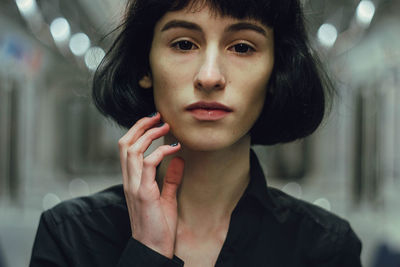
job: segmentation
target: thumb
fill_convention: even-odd
[[[170,162],[165,176],[162,189],[161,198],[163,198],[167,200],[174,200],[176,197],[176,193],[179,186],[182,180],[184,167],[184,161],[183,159],[178,157],[174,157]]]

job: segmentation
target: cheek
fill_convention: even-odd
[[[193,87],[193,75],[195,66],[193,63],[193,57],[187,56],[180,56],[172,55],[167,51],[159,48],[154,50],[150,55],[150,62],[152,71],[153,85],[156,104],[167,101],[172,101],[176,97],[180,97],[177,93],[185,89]]]
[[[153,81],[153,85],[154,101],[157,109],[161,114],[166,121],[170,121],[174,117],[174,113],[179,112],[182,107],[182,101],[183,103],[186,95],[181,93],[184,92],[191,86],[191,82],[190,75],[178,65],[172,64],[167,60],[165,60],[156,62],[152,67]]]
[[[242,77],[241,81],[245,81],[241,85],[242,90],[238,91],[241,93],[237,96],[237,99],[242,99],[240,100],[242,110],[245,112],[241,113],[241,118],[243,130],[249,131],[256,121],[260,115],[264,106],[268,83],[270,76],[272,68],[265,68],[265,65],[259,68],[255,66],[253,68],[249,68],[249,71],[245,73],[247,77]]]
[[[242,79],[247,82],[240,86],[244,89],[241,93],[241,98],[246,100],[246,105],[250,110],[254,110],[255,114],[261,112],[261,110],[265,101],[266,93],[271,72],[268,68],[268,71],[265,71],[265,67],[262,69],[255,69],[252,71],[247,72],[248,75],[246,79]]]
[[[164,104],[168,104],[171,100],[174,93],[174,88],[177,88],[179,82],[173,74],[177,71],[173,68],[171,68],[168,62],[160,61],[152,65],[153,84],[153,88],[155,103],[157,108],[160,109],[162,102],[167,102]]]
[[[249,95],[247,106],[248,110],[247,115],[251,122],[252,123],[256,122],[255,121],[259,116],[262,110],[265,101],[266,91],[266,84],[260,84],[259,87],[250,94]]]
[[[255,103],[256,103],[262,107],[265,101],[268,85],[272,73],[274,61],[273,63],[273,58],[270,58],[265,61],[269,62],[263,65],[259,64],[255,65],[252,73],[254,73],[254,77],[259,77],[258,79],[254,78],[255,83],[254,88],[257,88],[254,92],[253,96]]]

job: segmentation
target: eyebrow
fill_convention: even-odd
[[[161,30],[161,32],[166,31],[173,28],[183,28],[196,31],[203,32],[200,26],[194,23],[182,20],[172,20],[170,21],[164,25],[164,26]]]
[[[241,23],[236,23],[229,26],[225,31],[228,32],[236,32],[242,30],[252,30],[266,37],[267,37],[267,34],[265,30],[261,27],[255,24],[246,22],[239,22]]]
[[[243,30],[251,30],[256,32],[266,37],[267,37],[267,34],[265,30],[261,27],[255,24],[247,22],[240,22],[231,25],[225,29],[225,32],[237,32]],[[203,31],[201,27],[197,24],[190,22],[182,20],[171,20],[165,24],[161,30],[161,32],[163,32],[173,28],[183,28],[196,31],[203,33]]]

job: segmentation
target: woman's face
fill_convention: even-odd
[[[184,10],[166,13],[155,26],[153,40],[150,54],[151,80],[154,91],[154,97],[156,108],[161,114],[164,121],[170,124],[173,136],[186,147],[196,150],[208,151],[221,149],[232,145],[248,136],[250,130],[261,112],[265,99],[267,84],[273,68],[274,58],[274,49],[273,30],[256,21],[250,20],[240,20],[228,17],[213,16],[207,6],[195,12]]]

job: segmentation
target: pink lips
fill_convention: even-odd
[[[210,102],[201,101],[197,102],[187,106],[186,109],[188,111],[197,119],[203,121],[215,121],[223,118],[233,111],[232,109],[220,103],[216,102]]]

